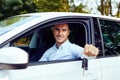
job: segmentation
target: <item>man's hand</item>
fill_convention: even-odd
[[[99,49],[94,46],[91,44],[86,44],[84,48],[84,54],[88,56],[97,56],[99,53]]]

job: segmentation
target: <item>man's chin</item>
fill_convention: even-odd
[[[60,44],[64,43],[66,41],[62,40],[58,40],[57,42]]]

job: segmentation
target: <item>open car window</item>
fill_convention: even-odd
[[[31,58],[30,61],[38,61],[42,56],[45,52],[45,51],[51,47],[55,44],[55,41],[51,28],[53,25],[49,26],[48,26],[38,31],[38,35],[39,37],[37,45],[38,47],[36,48],[38,48],[34,54]],[[70,42],[71,42],[83,47],[85,44],[86,39],[85,38],[85,26],[83,24],[77,23],[69,23],[69,25],[71,32],[69,36],[69,38]]]
[[[45,51],[51,47],[55,44],[55,41],[51,28],[53,25],[54,24],[47,26],[46,26],[42,28],[36,30],[26,34],[11,42],[11,46],[19,47],[23,49],[28,52],[29,56],[29,61],[37,61],[41,58]],[[69,25],[71,32],[69,36],[69,38],[70,42],[74,43],[82,47],[84,47],[84,46],[86,42],[86,38],[85,27],[83,23],[69,23]]]

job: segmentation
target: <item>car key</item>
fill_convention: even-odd
[[[88,59],[84,58],[82,60],[82,65],[83,73],[83,77],[84,75],[85,70],[88,70]]]

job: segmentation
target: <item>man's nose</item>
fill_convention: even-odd
[[[59,31],[59,35],[62,35],[62,31]]]

